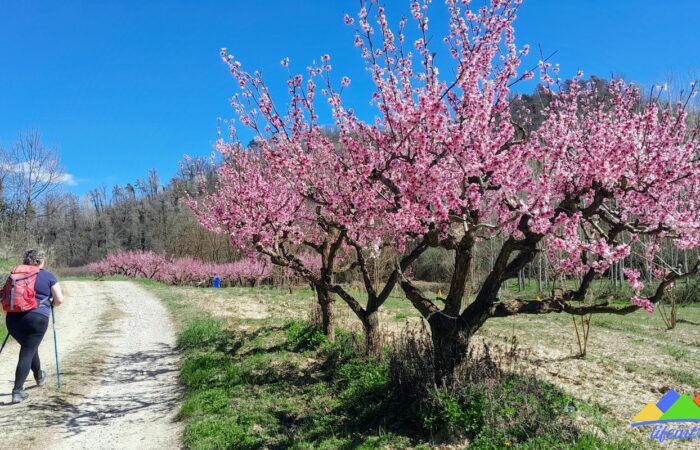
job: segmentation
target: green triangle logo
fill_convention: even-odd
[[[700,408],[687,394],[682,394],[676,401],[659,419],[659,421],[674,421],[689,420],[687,421],[695,420],[700,421]]]

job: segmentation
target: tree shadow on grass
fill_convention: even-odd
[[[237,365],[243,372],[235,383],[238,388],[233,391],[231,402],[237,406],[234,414],[245,417],[249,414],[264,416],[266,432],[273,436],[287,436],[279,441],[265,442],[269,448],[284,448],[299,441],[309,443],[332,442],[338,438],[342,440],[341,448],[354,448],[371,438],[388,433],[396,436],[404,442],[415,442],[419,433],[407,426],[401,415],[408,413],[396,405],[395,397],[386,391],[384,386],[346,390],[347,380],[339,382],[336,376],[339,368],[349,360],[357,357],[357,349],[349,350],[341,344],[334,350],[306,350],[295,352],[279,334],[284,330],[279,327],[260,328],[253,333],[232,332],[236,340],[243,341],[245,350],[231,355]],[[264,338],[250,348],[251,340]],[[249,404],[255,404],[249,411],[245,405]],[[361,359],[358,364],[361,368],[364,363]],[[259,359],[262,354],[270,357]],[[285,360],[276,359],[277,355]],[[271,341],[271,345],[264,344]]]

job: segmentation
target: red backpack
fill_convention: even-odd
[[[20,265],[13,269],[4,286],[0,292],[0,301],[5,312],[23,312],[35,309],[39,306],[36,299],[35,283],[41,268],[31,265]]]

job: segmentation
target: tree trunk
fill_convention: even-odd
[[[367,312],[362,319],[363,330],[365,338],[366,350],[367,355],[374,356],[378,356],[381,352],[382,344],[381,339],[381,335],[379,327],[379,314],[377,310],[372,312]]]
[[[625,279],[624,274],[624,270],[625,266],[624,263],[624,259],[623,259],[619,261],[618,265],[619,285],[620,289],[624,288],[623,287],[624,281]]]
[[[333,304],[334,300],[332,294],[327,289],[320,287],[316,287],[315,290],[316,290],[319,309],[321,325],[323,333],[327,336],[330,341],[334,341],[335,337],[335,323],[333,309]]]
[[[614,291],[616,287],[615,276],[615,264],[611,264],[609,268],[609,276],[611,285],[613,289]]]
[[[459,314],[462,304],[466,288],[466,284],[469,274],[472,261],[471,255],[471,251],[474,241],[470,234],[466,234],[460,241],[455,257],[454,268],[450,283],[450,287],[445,302],[444,312],[450,316],[455,316]]]
[[[458,324],[458,319],[452,318],[440,313],[434,313],[428,321],[430,326],[433,346],[435,376],[435,380],[438,385],[449,383],[457,366],[463,361],[467,354],[468,346],[468,342],[467,335],[460,328]]]
[[[524,290],[525,290],[525,270],[523,267],[518,273],[518,291],[520,292]]]

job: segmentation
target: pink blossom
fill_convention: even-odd
[[[654,304],[648,299],[644,298],[641,298],[637,296],[634,296],[630,301],[631,304],[638,306],[645,309],[648,313],[653,313],[655,308]]]
[[[628,282],[637,295],[644,289],[644,284],[639,280],[640,274],[637,270],[629,268],[625,268],[623,271],[626,277]]]

